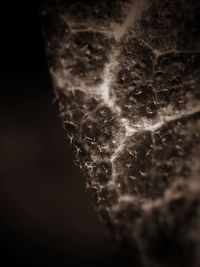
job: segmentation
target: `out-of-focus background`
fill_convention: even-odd
[[[67,141],[58,116],[57,107],[53,102],[54,97],[46,64],[44,45],[41,33],[41,24],[38,12],[39,1],[5,1],[1,6],[1,50],[0,64],[1,68],[0,75],[0,266],[94,266],[112,266],[124,261],[124,257],[114,247],[105,226],[101,224],[94,210],[91,193],[85,190],[85,181],[78,168],[73,163],[73,152]]]

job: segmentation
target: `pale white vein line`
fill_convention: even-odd
[[[109,38],[113,38],[113,31],[104,29],[104,28],[97,29],[89,27],[87,28],[80,29],[76,28],[73,28],[69,31],[73,34],[85,32],[90,33],[94,33],[92,34],[98,33],[102,34],[107,37]]]
[[[119,42],[124,35],[127,31],[129,27],[133,25],[141,16],[142,13],[147,9],[148,5],[148,0],[133,0],[129,11],[127,16],[122,25],[118,25],[114,31],[114,36],[116,41]]]
[[[176,114],[168,116],[163,116],[163,118],[160,118],[160,121],[154,124],[144,127],[144,131],[145,130],[149,131],[154,132],[158,130],[163,127],[166,123],[169,123],[177,120],[182,119],[189,116],[196,114],[200,112],[200,105],[198,105],[185,111],[182,111]]]
[[[114,77],[113,68],[114,68],[116,64],[115,58],[112,54],[110,57],[109,63],[107,63],[104,69],[103,77],[102,78],[103,82],[100,85],[97,93],[100,94],[101,98],[103,99],[104,103],[108,105],[109,107],[114,108],[114,102],[112,97],[111,99],[110,92],[110,88],[111,84],[114,79]]]

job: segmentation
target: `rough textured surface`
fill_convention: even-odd
[[[200,131],[200,107],[199,103],[200,95],[200,2],[183,0],[167,1],[156,0],[112,1],[107,0],[93,1],[54,0],[56,1],[44,1],[43,15],[49,65],[61,114],[68,137],[75,148],[75,161],[81,168],[87,178],[87,184],[95,193],[97,210],[109,225],[115,238],[129,247],[138,266],[161,267],[198,266],[200,245],[200,217],[199,213],[200,191],[200,145],[199,141]]]

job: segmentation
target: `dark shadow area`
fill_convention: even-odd
[[[58,116],[57,107],[53,102],[53,93],[47,69],[39,15],[38,14],[38,1],[15,1],[5,3],[2,7],[1,57],[0,96],[0,213],[1,217],[0,226],[0,266],[115,266],[124,262],[124,257],[114,247],[105,226],[101,224],[93,208],[93,202],[90,192],[85,190],[85,181],[78,168],[73,163],[73,152],[67,141]]]

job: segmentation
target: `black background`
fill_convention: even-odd
[[[57,107],[53,102],[54,97],[46,64],[44,45],[41,33],[41,22],[38,13],[39,1],[8,1],[1,5],[1,36],[0,107],[0,222],[0,266],[113,266],[124,261],[124,257],[114,247],[105,226],[101,224],[93,208],[93,202],[90,192],[85,190],[85,182],[77,167],[73,163],[72,149],[68,144],[58,116]]]

